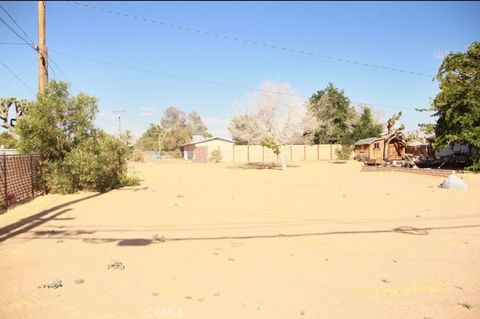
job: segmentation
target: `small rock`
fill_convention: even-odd
[[[468,190],[468,186],[459,178],[456,176],[452,174],[451,174],[438,186],[439,188],[450,189],[464,190]]]

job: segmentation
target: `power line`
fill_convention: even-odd
[[[35,46],[34,45],[34,42],[32,41],[28,35],[24,30],[15,20],[1,4],[0,3],[0,8],[4,11],[17,27],[22,31],[26,38],[30,41],[31,45]]]
[[[207,84],[221,86],[226,87],[230,87],[249,91],[253,91],[269,93],[279,93],[283,95],[295,96],[303,98],[308,100],[310,98],[301,95],[295,94],[276,92],[234,84],[222,82],[201,79],[160,72],[129,66],[108,62],[86,57],[84,57],[63,52],[56,50],[50,50],[59,54],[94,63],[101,64],[109,66],[133,71],[150,74],[157,75],[179,79],[202,83]],[[415,110],[415,108],[400,107],[390,106],[383,105],[382,108],[387,108],[409,110]],[[355,104],[362,104],[359,102],[352,102]],[[369,104],[374,106],[374,104]]]
[[[7,42],[0,42],[0,45],[29,45],[29,46],[31,45],[27,43],[23,43]]]
[[[32,62],[18,73],[19,77],[21,75],[34,64],[37,60],[35,58]],[[2,90],[8,86],[14,81],[17,79],[14,76],[12,79],[2,86],[1,85],[0,90]]]
[[[153,19],[131,15],[110,9],[105,9],[88,4],[73,1],[72,3],[78,6],[82,6],[88,8],[110,14],[114,14],[118,16],[122,16],[139,21],[140,20],[179,30],[199,34],[199,33],[218,39],[225,39],[247,44],[264,47],[281,51],[304,55],[316,57],[342,63],[352,64],[379,69],[386,71],[396,72],[401,73],[425,77],[433,78],[434,75],[425,73],[390,67],[374,64],[361,62],[353,60],[319,54],[302,50],[275,45],[258,41],[244,39],[233,36],[220,33],[201,30],[181,25],[173,24]]]
[[[35,47],[30,43],[22,36],[16,31],[0,16],[0,21],[11,31],[21,40],[26,44],[33,48]]]
[[[16,73],[11,70],[1,59],[0,62],[10,73],[14,75],[17,80],[21,82],[24,86],[25,87],[31,92],[35,95],[35,92],[22,80],[18,77]]]
[[[51,63],[52,61],[53,66],[55,66],[58,71],[63,75],[64,79],[66,79],[68,82],[68,78],[52,57],[49,55],[48,54],[48,59],[49,59]]]

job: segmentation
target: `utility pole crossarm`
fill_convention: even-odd
[[[111,112],[113,113],[113,114],[117,116],[118,116],[119,130],[119,137],[121,133],[121,114],[126,112],[126,110],[116,110]]]

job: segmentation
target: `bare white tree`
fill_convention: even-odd
[[[262,83],[258,91],[248,96],[245,102],[239,105],[243,105],[244,113],[233,117],[229,127],[233,137],[251,144],[255,143],[259,143],[272,149],[279,157],[283,170],[286,169],[286,164],[281,151],[281,146],[290,143],[306,132],[313,131],[310,128],[314,127],[314,119],[309,117],[305,101],[295,93],[291,87],[285,83],[278,83],[267,81]]]

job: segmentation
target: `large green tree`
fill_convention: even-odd
[[[372,109],[366,105],[361,111],[358,121],[355,123],[351,132],[346,139],[345,142],[349,142],[352,144],[361,139],[378,136],[382,133],[383,129],[383,125],[375,120],[373,116]]]
[[[42,94],[38,94],[37,100],[33,102],[26,114],[19,119],[15,128],[19,138],[18,146],[21,151],[38,153],[42,154],[41,173],[42,177],[50,191],[61,193],[70,193],[80,190],[106,191],[110,189],[124,185],[127,167],[126,162],[127,148],[121,140],[109,135],[94,127],[94,120],[98,109],[97,98],[81,93],[76,96],[70,96],[68,83],[63,82],[51,81]]]
[[[81,93],[74,97],[70,96],[68,84],[64,82],[51,81],[49,85],[45,90],[43,94],[39,94],[37,98],[30,107],[28,113],[18,120],[16,130],[20,137],[18,148],[22,151],[27,152],[36,152],[41,154],[45,159],[53,161],[60,161],[64,159],[66,155],[70,151],[91,135],[94,129],[94,120],[98,109],[97,98]]]
[[[328,144],[341,143],[348,135],[352,127],[352,121],[355,117],[355,112],[354,108],[350,106],[350,100],[345,95],[343,90],[339,90],[330,82],[324,90],[317,91],[310,99],[308,105],[308,109],[311,114],[316,117],[317,122],[317,126],[314,133],[313,142],[319,144]]]
[[[435,138],[433,146],[436,148],[442,148],[451,145],[455,142],[459,142],[480,150],[480,42],[474,42],[469,47],[466,52],[461,52],[451,53],[446,56],[435,78],[439,81],[440,91],[432,102],[432,107],[434,112],[433,116],[438,118],[434,126]]]

